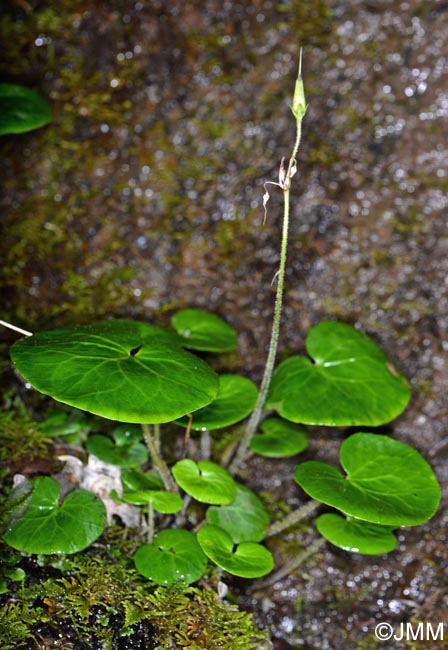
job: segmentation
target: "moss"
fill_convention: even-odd
[[[210,590],[201,590],[195,587],[185,588],[174,587],[170,588],[159,587],[149,598],[150,609],[139,614],[155,626],[155,639],[162,648],[187,648],[193,650],[221,648],[232,650],[261,650],[268,647],[267,636],[256,628],[250,615],[220,601],[216,593]]]
[[[236,270],[240,262],[240,258],[247,249],[249,235],[254,231],[254,219],[256,215],[256,210],[249,210],[247,215],[242,216],[237,214],[235,219],[229,220],[222,220],[218,222],[213,238],[217,245],[218,249],[215,258],[218,264],[226,264],[231,270]]]
[[[25,411],[21,403],[16,403],[18,404],[14,410],[0,412],[0,462],[6,462],[10,463],[22,456],[26,456],[30,459],[48,455],[48,446],[50,441],[40,429],[38,423],[31,418]]]
[[[12,173],[5,181],[5,190],[14,200],[9,201],[2,225],[3,262],[7,272],[0,281],[4,311],[23,323],[33,323],[34,328],[56,320],[58,325],[81,323],[129,308],[145,299],[146,293],[142,290],[137,298],[131,289],[136,269],[117,261],[123,254],[123,241],[117,234],[119,220],[115,220],[111,233],[109,213],[116,210],[124,187],[117,182],[111,192],[106,172],[110,163],[108,156],[114,145],[112,129],[120,127],[128,116],[131,104],[123,89],[137,77],[140,70],[138,61],[129,59],[117,60],[114,47],[105,53],[101,72],[92,65],[92,54],[83,44],[84,35],[80,26],[85,16],[78,3],[66,0],[56,10],[42,5],[28,14],[17,7],[10,7],[0,21],[1,40],[8,44],[1,66],[11,81],[33,85],[51,102],[54,118],[52,125],[26,136],[6,139],[2,143],[3,152],[10,160]],[[92,224],[91,206],[96,205],[97,216]],[[97,169],[105,169],[105,177],[95,176]],[[104,134],[99,127],[104,124],[112,133]],[[120,80],[117,88],[110,83],[115,78]],[[101,21],[101,9],[94,19]],[[40,39],[40,46],[36,46],[36,37]],[[123,26],[123,40],[127,29]]]
[[[154,290],[144,288],[148,277],[133,258],[133,239],[142,209],[147,211],[148,201],[132,191],[144,166],[151,168],[151,196],[155,197],[148,240],[156,240],[163,232],[178,240],[204,222],[204,198],[234,166],[235,150],[241,159],[238,183],[252,183],[259,173],[258,161],[266,153],[262,138],[243,138],[241,116],[227,87],[240,76],[257,74],[251,50],[243,37],[228,48],[228,35],[240,32],[242,11],[202,28],[202,16],[193,8],[186,22],[158,4],[131,12],[127,22],[120,7],[111,11],[109,3],[102,3],[92,11],[77,0],[62,0],[56,9],[44,1],[27,13],[27,3],[11,3],[0,20],[0,37],[7,45],[0,67],[11,81],[31,85],[50,101],[54,116],[53,123],[44,129],[22,137],[5,139],[1,145],[14,173],[4,179],[4,190],[10,197],[2,225],[3,263],[8,272],[0,282],[4,311],[29,329],[83,323],[109,315],[141,311]],[[284,0],[274,10],[280,29],[299,35],[302,45],[327,41],[332,29],[331,11],[325,1]],[[251,218],[216,227],[216,263],[236,264],[235,241],[242,250]],[[277,86],[274,91],[267,75],[254,108],[253,120],[271,114],[277,104]],[[254,14],[247,12],[255,38],[263,41],[265,26],[257,22]],[[144,26],[154,21],[162,26],[154,39],[149,42]],[[213,83],[214,93],[194,80],[199,71]],[[183,95],[191,86],[195,89],[189,109]],[[164,42],[163,23],[170,26],[170,47]],[[317,154],[320,159],[328,159],[332,151],[328,147]],[[199,202],[188,198],[193,183]],[[228,192],[238,195],[239,187],[235,182]],[[181,146],[174,144],[173,132],[179,135]],[[145,53],[135,51],[144,41]],[[148,59],[158,74],[148,69]]]
[[[51,630],[63,631],[67,640],[76,644],[76,648],[100,648],[104,650],[120,647],[120,639],[129,638],[129,648],[139,639],[145,638],[145,647],[165,649],[174,648],[240,650],[259,650],[267,644],[266,635],[257,629],[250,615],[222,602],[214,591],[190,586],[156,587],[138,574],[132,567],[131,547],[135,542],[123,536],[121,542],[123,554],[119,560],[108,557],[108,544],[97,550],[94,558],[90,553],[78,554],[62,561],[58,558],[48,557],[37,565],[30,560],[27,567],[28,584],[14,593],[14,603],[3,609],[4,632],[0,632],[1,648],[20,647],[8,645],[10,637],[19,640],[33,637],[33,633],[44,625],[47,637],[51,637]],[[60,573],[57,577],[42,578],[52,573]]]
[[[346,307],[337,300],[332,298],[322,299],[321,298],[319,306],[324,309],[326,314],[335,318],[343,319],[346,313]],[[352,292],[350,286],[346,292],[349,297]]]
[[[37,610],[28,604],[12,603],[6,603],[0,610],[0,641],[2,650],[19,650],[24,647],[25,641],[34,637],[32,630],[32,625],[38,620],[39,616]]]
[[[286,501],[276,498],[269,492],[265,490],[261,490],[258,494],[269,514],[270,519],[272,523],[276,522],[281,520],[291,513],[292,508]]]
[[[325,0],[318,0],[317,2],[312,0],[282,0],[277,6],[278,12],[288,13],[290,17],[288,24],[294,26],[300,34],[306,44],[321,45],[327,42],[333,28],[333,12],[331,8]]]

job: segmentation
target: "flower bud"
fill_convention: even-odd
[[[295,84],[295,88],[291,108],[293,114],[298,121],[301,121],[307,109],[307,105],[305,100],[305,96],[303,80],[301,75],[302,55],[302,50],[300,50],[300,56],[298,76]]]

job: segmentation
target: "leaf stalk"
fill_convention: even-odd
[[[141,424],[146,444],[154,466],[158,471],[164,484],[166,490],[171,492],[176,491],[176,485],[172,477],[169,469],[158,450],[156,442],[153,437],[149,424]]]

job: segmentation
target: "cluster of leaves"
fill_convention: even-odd
[[[172,318],[173,331],[135,321],[118,320],[70,329],[45,332],[21,339],[12,347],[11,354],[16,367],[34,387],[62,402],[126,424],[116,427],[111,438],[95,435],[87,440],[87,449],[105,461],[122,467],[123,494],[114,498],[147,508],[150,543],[140,546],[133,557],[138,572],[156,584],[195,583],[207,570],[208,560],[233,575],[249,578],[264,576],[274,568],[272,553],[262,545],[270,520],[258,496],[239,483],[221,465],[205,460],[180,459],[171,467],[158,474],[141,471],[148,458],[136,422],[153,425],[173,421],[179,425],[203,432],[236,424],[252,412],[257,398],[257,388],[246,378],[230,375],[218,376],[203,359],[189,351],[218,352],[235,348],[237,334],[220,318],[198,309],[182,310]],[[378,426],[395,418],[405,407],[411,395],[406,381],[378,346],[362,333],[342,323],[324,322],[312,329],[307,340],[307,356],[290,357],[280,364],[274,374],[265,407],[277,411],[278,416],[265,418],[252,442],[252,451],[273,457],[293,455],[307,448],[307,434],[298,424]],[[430,466],[413,448],[376,433],[354,433],[341,446],[341,464],[347,476],[323,462],[309,461],[299,464],[293,478],[313,498],[338,510],[342,514],[326,513],[317,518],[317,528],[326,539],[344,549],[366,553],[389,552],[396,544],[393,528],[422,524],[435,513],[441,492]],[[61,504],[59,486],[51,477],[41,477],[12,491],[12,500],[17,502],[3,538],[12,547],[30,553],[73,553],[87,547],[100,536],[106,525],[106,510],[101,501],[85,490],[72,490]],[[154,511],[164,516],[178,515],[179,523],[190,499],[207,506],[204,520],[196,532],[180,526],[163,527],[153,538]],[[150,455],[158,453],[149,434]]]

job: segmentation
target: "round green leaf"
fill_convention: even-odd
[[[192,430],[211,430],[225,427],[236,423],[248,416],[252,411],[255,405],[258,394],[258,390],[254,383],[248,379],[235,375],[221,375],[219,378],[219,389],[216,398],[208,405],[203,408],[198,410],[193,414],[192,425]],[[187,418],[182,418],[176,422],[185,426],[188,422]]]
[[[90,425],[84,412],[76,410],[74,410],[69,413],[62,411],[53,411],[48,414],[44,421],[39,424],[39,429],[49,436],[79,436],[78,439],[80,439],[88,433]]]
[[[123,469],[121,473],[121,480],[123,487],[123,491],[131,492],[141,490],[158,490],[163,489],[163,481],[160,476],[156,471],[152,470],[145,472],[138,468],[131,468],[127,469]]]
[[[347,474],[345,477],[334,467],[318,461],[308,461],[297,466],[294,477],[298,484],[313,498],[338,509],[347,515],[369,522],[393,527],[418,525],[428,520],[436,512],[440,498],[440,488],[430,466],[417,451],[402,443],[385,436],[371,433],[356,433],[343,442],[340,454],[341,464]]]
[[[12,581],[20,581],[24,580],[26,576],[26,573],[23,569],[19,568],[9,568],[11,569],[5,568],[7,569],[2,570],[3,575]]]
[[[272,555],[265,547],[259,544],[251,542],[243,542],[236,546],[230,536],[225,530],[213,525],[206,525],[198,531],[197,537],[202,549],[209,559],[217,565],[233,575],[246,578],[257,578],[265,575],[273,569],[274,563]]]
[[[233,502],[226,506],[210,506],[207,511],[206,518],[208,523],[220,527],[228,533],[234,543],[247,542],[259,542],[265,537],[265,533],[269,523],[269,517],[260,499],[249,489],[241,485],[237,485],[237,493]]]
[[[179,337],[175,334],[144,323],[122,320],[102,322],[94,325],[44,332],[20,340],[11,347],[11,356],[19,371],[37,390],[60,401],[107,418],[129,423],[157,423],[170,421],[204,406],[215,397],[218,389],[218,376],[204,361],[184,350]]]
[[[148,503],[152,503],[154,510],[163,514],[173,514],[179,512],[182,508],[183,504],[183,500],[178,494],[171,492],[155,490],[138,490],[140,491],[128,492],[123,492],[122,501],[137,505],[147,505]]]
[[[0,86],[0,135],[7,134],[15,134],[29,131],[43,126],[49,123],[52,118],[51,110],[45,100],[35,92],[27,88],[12,84],[2,83]]]
[[[167,529],[156,535],[151,545],[145,545],[139,548],[134,556],[134,563],[139,573],[158,584],[165,585],[182,582],[188,584],[195,582],[204,574],[207,564],[207,560],[195,536],[189,531],[178,529]]]
[[[112,434],[118,448],[126,448],[130,446],[135,443],[142,441],[143,435],[142,428],[137,424],[131,424],[128,423],[124,424],[120,424],[113,429]]]
[[[106,463],[122,467],[136,467],[141,465],[147,461],[148,457],[148,452],[145,446],[141,443],[131,438],[124,440],[113,440],[103,435],[93,435],[87,440],[86,445],[87,451]]]
[[[103,531],[106,523],[106,510],[103,503],[91,492],[84,490],[75,490],[69,493],[59,505],[60,491],[58,483],[49,477],[35,479],[30,507],[15,525],[7,531],[3,538],[8,544],[14,548],[25,552],[39,554],[74,553],[83,550],[98,538]]]
[[[291,421],[308,424],[340,426],[361,425],[377,426],[393,420],[405,409],[410,397],[410,390],[405,379],[393,366],[383,351],[364,334],[345,324],[328,321],[324,321],[312,329],[308,336],[306,346],[310,358],[298,356],[288,358],[278,366],[273,377],[265,408],[274,409],[283,417]]]
[[[281,418],[272,417],[264,420],[260,426],[264,434],[257,434],[251,439],[250,448],[257,454],[268,457],[277,458],[293,456],[305,450],[308,446],[308,439],[307,434],[303,428],[297,425],[281,419]]]
[[[380,554],[389,552],[395,549],[397,545],[397,540],[390,527],[382,526],[350,518],[344,518],[337,514],[331,513],[325,513],[317,518],[316,525],[319,532],[322,536],[334,545],[344,550],[357,553],[366,554]]]
[[[175,464],[172,468],[172,472],[175,479],[179,486],[188,494],[192,496],[200,502],[217,505],[231,503],[234,499],[236,495],[236,483],[228,472],[220,466],[210,461],[200,461],[197,463],[189,459],[183,459]]]
[[[154,491],[150,496],[150,500],[152,503],[155,510],[163,514],[173,514],[179,512],[183,506],[183,501],[180,495],[172,492],[162,491]]]
[[[237,338],[236,331],[221,318],[204,310],[196,309],[188,309],[177,312],[172,318],[171,321],[172,326],[183,339],[185,347],[196,350],[214,352],[223,352],[235,349],[237,345]]]

